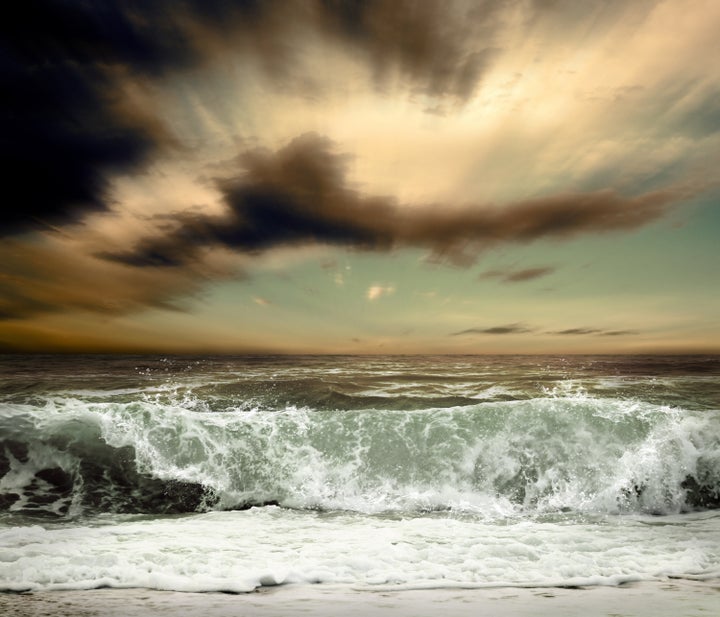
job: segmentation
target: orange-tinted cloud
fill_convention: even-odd
[[[241,276],[239,272],[211,265],[206,260],[183,269],[165,270],[133,268],[97,259],[63,243],[52,240],[41,243],[24,243],[9,240],[0,249],[0,260],[3,264],[3,271],[0,275],[0,320],[26,319],[40,314],[73,311],[83,311],[111,315],[125,314],[151,308],[170,310],[184,310],[187,300],[199,296],[206,281]]]

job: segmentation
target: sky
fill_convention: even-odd
[[[720,344],[720,3],[715,0],[246,0],[106,0],[102,2],[32,0],[5,7],[0,21],[2,217],[0,221],[0,351],[210,353],[719,353]]]

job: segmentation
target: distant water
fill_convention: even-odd
[[[259,586],[289,583],[348,583],[359,587],[552,586],[602,585],[673,577],[698,580],[720,578],[720,357],[555,356],[297,357],[0,356],[0,590],[31,590],[139,587],[185,591],[249,591]]]

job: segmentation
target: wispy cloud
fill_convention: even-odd
[[[564,336],[596,335],[597,336],[621,336],[638,334],[638,331],[632,330],[608,330],[597,328],[581,327],[579,328],[572,328],[548,333],[550,334]]]
[[[449,334],[452,336],[477,335],[493,335],[526,334],[568,336],[622,336],[639,334],[637,330],[607,330],[599,328],[580,327],[548,332],[535,327],[520,323],[507,324],[487,327],[481,327],[471,328]]]
[[[541,267],[536,267],[521,269],[515,269],[511,268],[487,270],[481,273],[478,278],[481,279],[495,278],[499,279],[503,282],[512,283],[529,281],[547,276],[556,271],[556,267],[546,266]]]
[[[571,336],[576,335],[580,335],[597,334],[601,332],[600,330],[593,328],[572,328],[553,332],[550,334],[561,335],[569,335]]]
[[[242,273],[218,263],[213,265],[207,260],[182,268],[129,268],[120,264],[99,260],[74,250],[62,240],[54,238],[43,243],[26,243],[10,240],[0,244],[0,260],[4,270],[0,278],[0,319],[26,320],[39,314],[80,311],[108,315],[118,315],[156,308],[167,310],[186,310],[188,302],[201,295],[204,280],[242,279]]]
[[[478,335],[486,334],[493,335],[501,335],[530,333],[534,329],[519,323],[510,324],[477,328],[472,328],[453,333],[449,336]]]

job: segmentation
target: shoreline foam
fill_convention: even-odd
[[[601,586],[576,589],[562,588],[510,588],[406,590],[402,591],[384,590],[376,591],[340,585],[290,585],[268,588],[245,594],[190,593],[136,589],[102,589],[83,591],[61,591],[18,594],[0,593],[0,613],[17,617],[100,617],[165,617],[202,615],[208,617],[253,616],[267,617],[318,616],[370,617],[386,615],[416,617],[478,617],[484,615],[499,617],[538,617],[548,615],[555,617],[582,615],[586,617],[621,615],[625,617],[671,617],[715,614],[720,608],[720,579],[704,582],[672,579],[661,582],[643,582],[613,587]]]

